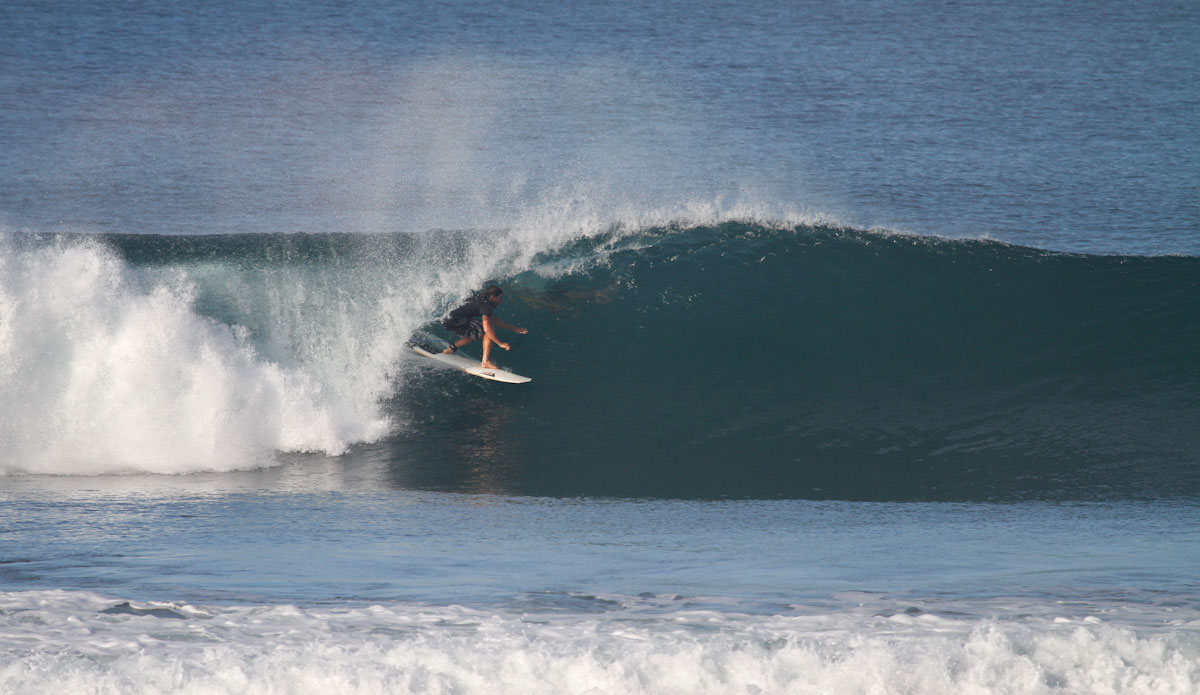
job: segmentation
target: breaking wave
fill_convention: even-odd
[[[806,221],[720,216],[701,223],[642,218],[620,224],[557,221],[540,227],[398,235],[64,236],[7,235],[0,244],[0,471],[69,474],[226,470],[271,465],[285,452],[383,456],[401,485],[459,490],[484,467],[495,489],[520,494],[886,498],[1167,496],[1199,494],[1200,258],[1056,254],[987,240],[955,240],[855,230]],[[508,287],[502,315],[532,330],[500,358],[507,367],[535,378],[529,386],[509,390],[430,368],[402,349],[406,339],[438,337],[437,319],[464,294],[492,280]]]

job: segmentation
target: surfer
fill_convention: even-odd
[[[495,333],[495,326],[502,327],[520,334],[527,334],[527,329],[513,326],[494,316],[494,310],[503,301],[503,290],[497,286],[491,286],[482,293],[471,298],[461,306],[453,310],[443,321],[443,327],[460,338],[443,351],[443,354],[450,354],[478,339],[483,338],[481,367],[489,369],[499,369],[489,359],[492,342],[505,350],[509,350],[511,345],[500,340]]]

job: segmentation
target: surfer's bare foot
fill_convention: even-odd
[[[498,366],[493,363],[489,361],[484,361],[480,363],[482,368],[491,369],[498,369]]]

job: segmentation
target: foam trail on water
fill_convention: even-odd
[[[350,608],[305,608],[290,606],[197,607],[185,604],[138,603],[75,592],[0,593],[0,690],[26,693],[101,692],[356,693],[419,692],[561,694],[574,693],[913,693],[1148,693],[1184,695],[1200,685],[1197,646],[1186,626],[1143,632],[1089,618],[1039,618],[1005,622],[906,614],[890,616],[844,613],[791,617],[679,611],[648,621],[634,616],[518,615],[462,608],[403,605]]]

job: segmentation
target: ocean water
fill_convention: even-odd
[[[1200,690],[1200,130],[1200,8],[1193,2],[543,3],[21,2],[0,3],[0,693],[1193,693]],[[511,387],[436,368],[407,351],[405,342],[446,340],[438,320],[467,294],[493,282],[505,286],[504,320],[530,329],[493,358],[534,381]]]

